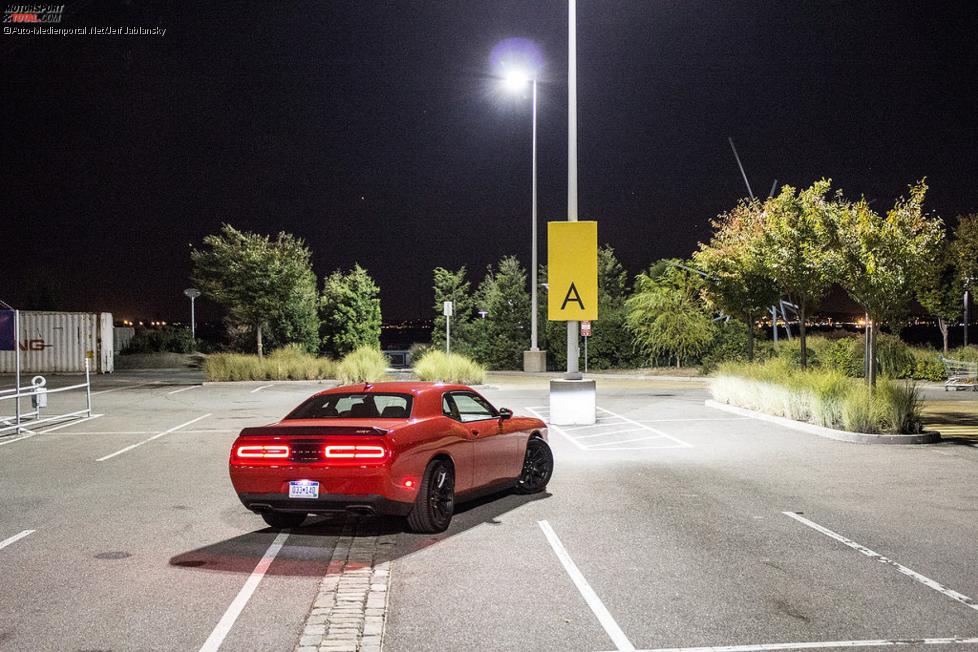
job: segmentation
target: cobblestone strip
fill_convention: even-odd
[[[395,534],[378,534],[371,523],[350,518],[344,526],[333,553],[328,567],[296,648],[296,652],[381,652],[386,618],[391,559],[396,538]]]

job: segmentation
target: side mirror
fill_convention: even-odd
[[[499,408],[498,415],[500,420],[505,420],[509,419],[513,417],[513,411],[508,408]]]

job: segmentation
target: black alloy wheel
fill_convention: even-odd
[[[429,463],[417,495],[414,507],[407,518],[409,526],[413,531],[421,533],[433,533],[442,532],[448,528],[454,512],[454,471],[452,465],[445,460],[437,459]]]
[[[521,475],[517,483],[516,489],[518,493],[529,494],[542,492],[546,487],[552,475],[554,463],[552,452],[549,446],[544,440],[535,438],[528,441]]]
[[[300,527],[305,520],[308,514],[293,512],[264,512],[260,515],[270,527],[278,529],[290,529]]]

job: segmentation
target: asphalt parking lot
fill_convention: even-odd
[[[33,435],[0,438],[0,650],[293,650],[302,642],[340,550],[352,560],[358,546],[384,545],[385,601],[371,608],[383,615],[383,650],[697,650],[882,649],[978,649],[978,449],[961,440],[930,446],[869,446],[836,442],[706,408],[706,391],[700,383],[601,379],[599,385],[600,419],[594,426],[550,429],[557,467],[547,494],[531,496],[502,495],[461,506],[449,531],[438,535],[411,535],[389,520],[357,524],[315,518],[283,537],[239,505],[226,476],[228,448],[239,428],[273,421],[318,387],[317,383],[196,385],[192,373],[152,372],[99,379],[93,399],[96,418],[37,429]],[[546,379],[494,377],[484,394],[497,405],[547,418]]]

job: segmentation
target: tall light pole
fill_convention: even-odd
[[[568,199],[568,221],[578,221],[577,168],[577,86],[576,63],[576,0],[568,0],[569,8],[568,57]],[[582,378],[579,368],[579,348],[578,333],[579,323],[575,321],[567,321],[567,366],[566,379],[575,380]]]
[[[531,149],[532,163],[531,222],[531,336],[530,351],[539,351],[538,342],[538,291],[537,284],[538,250],[537,188],[537,80],[534,75],[531,79],[526,72],[518,69],[507,71],[505,81],[506,87],[512,92],[521,92],[529,81],[532,88],[532,145]]]
[[[191,323],[192,339],[195,339],[195,299],[199,297],[201,293],[197,288],[189,288],[184,290],[184,294],[190,299],[191,305]]]

